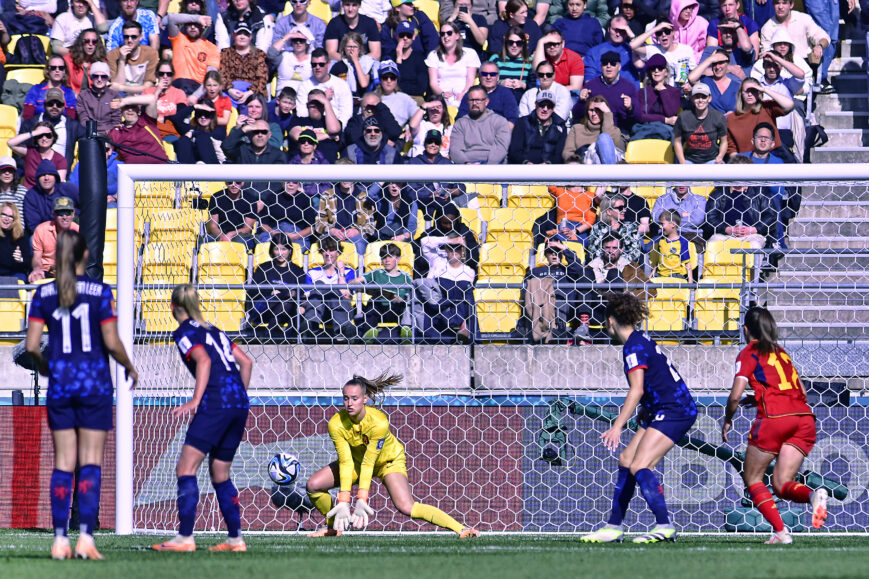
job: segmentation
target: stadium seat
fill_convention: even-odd
[[[576,254],[578,260],[582,265],[585,261],[585,248],[581,242],[570,241],[568,242],[563,242],[566,248],[572,251]],[[535,267],[539,266],[548,264],[544,254],[545,244],[539,244],[535,251]],[[566,265],[564,258],[562,256],[562,263]]]
[[[417,228],[413,235],[413,239],[419,239],[425,231],[425,216],[422,210],[417,210]]]
[[[237,108],[233,107],[231,110],[231,114],[226,128],[227,135],[236,125],[239,114]]]
[[[713,331],[720,331],[724,330],[739,331],[740,299],[740,290],[736,288],[715,288],[711,286],[716,283],[739,283],[739,279],[720,277],[722,278],[706,277],[698,283],[695,298],[694,312],[698,330]]]
[[[158,282],[152,280],[160,280],[171,285],[190,282],[190,271],[192,264],[193,244],[167,243],[152,243],[146,244],[143,259],[143,284],[153,284]]]
[[[478,240],[482,240],[483,224],[486,220],[484,217],[488,213],[486,209],[481,208],[480,211],[472,208],[459,208],[460,216],[463,223],[469,227],[476,236]]]
[[[467,193],[476,192],[480,207],[485,208],[502,208],[503,188],[502,184],[484,183],[464,183]]]
[[[245,319],[245,289],[219,289],[206,287],[208,283],[217,283],[217,280],[207,278],[200,282],[198,290],[203,317],[210,323],[227,332],[239,332]]]
[[[307,12],[321,19],[328,24],[332,17],[332,10],[328,2],[324,0],[311,0]],[[282,15],[289,15],[292,11],[292,4],[287,2]]]
[[[34,85],[42,83],[44,80],[44,66],[41,65],[37,68],[21,68],[13,70],[9,70],[7,73],[7,80],[15,80],[20,83]]]
[[[172,289],[168,288],[164,289],[143,289],[141,295],[141,307],[140,330],[149,333],[153,332],[166,333],[174,331],[178,325],[172,315],[170,306]],[[183,283],[157,279],[148,281],[144,283],[173,285],[177,283]]]
[[[672,164],[674,160],[674,154],[671,142],[666,140],[654,139],[643,139],[629,141],[625,156],[626,162],[630,164]]]
[[[106,215],[106,223],[105,242],[117,242],[117,208],[108,208]]]
[[[7,144],[7,141],[18,134],[19,124],[19,118],[18,111],[15,107],[8,105],[0,104],[0,156],[12,156]]]
[[[16,64],[8,62],[4,65],[8,72],[15,70],[36,70],[42,73],[45,68],[45,64]],[[19,40],[23,35],[21,34],[10,35],[10,40],[5,50],[8,55],[12,55]],[[50,37],[45,35],[32,34],[41,40],[46,56],[51,56],[50,41]],[[40,83],[44,81],[40,79]]]
[[[171,162],[176,160],[176,156],[175,152],[174,147],[171,143],[167,142],[163,142],[163,149],[166,154],[169,161]]]
[[[262,263],[269,262],[271,258],[269,252],[270,243],[266,242],[264,243],[259,243],[255,248],[253,262],[253,267],[255,271]],[[300,245],[296,243],[291,244],[293,251],[291,261],[299,267],[303,267],[304,255]]]
[[[117,244],[115,240],[109,241],[108,238],[105,242],[103,253],[103,270],[104,272],[103,281],[108,284],[113,285],[117,284]]]
[[[354,244],[349,242],[340,242],[341,252],[339,259],[343,260],[346,266],[354,269],[358,269],[359,263],[359,257]],[[322,256],[319,251],[319,243],[313,243],[309,252],[309,261],[308,266],[309,268],[322,266],[323,262]]]
[[[731,239],[723,241],[714,241],[707,243],[704,255],[704,272],[703,277],[723,277],[750,280],[751,269],[754,265],[754,254],[731,254],[732,249],[750,249],[750,244],[745,241]]]
[[[167,243],[178,242],[182,243],[195,241],[200,232],[202,217],[200,211],[189,209],[165,209],[152,211],[148,220],[151,226],[150,242]]]
[[[381,268],[381,260],[379,254],[380,248],[388,243],[392,243],[398,246],[401,250],[401,256],[398,266],[399,269],[406,272],[412,276],[413,274],[413,267],[415,256],[411,244],[407,242],[390,242],[382,241],[370,243],[367,247],[364,257],[364,265],[365,271],[372,271]]]
[[[548,210],[554,207],[555,202],[553,197],[548,193],[548,186],[542,185],[512,184],[508,188],[508,207],[524,208],[533,210],[540,209],[544,209]]]
[[[646,331],[681,331],[685,329],[686,316],[690,290],[674,288],[658,288],[656,296],[648,302],[649,314]],[[654,277],[649,281],[656,284],[683,284],[687,281],[680,278]]]
[[[632,187],[632,190],[637,196],[642,197],[647,200],[654,199],[663,195],[666,191],[666,186],[654,185],[644,185],[640,186]]]
[[[198,256],[198,279],[221,279],[223,283],[236,284],[244,284],[248,278],[248,253],[245,244],[230,242],[210,242],[200,245]]]
[[[413,4],[416,9],[421,11],[427,15],[430,18],[436,29],[440,29],[439,12],[440,4],[438,0],[414,0]]]
[[[23,290],[12,290],[8,292],[10,297],[6,297],[0,298],[0,332],[22,332],[25,328],[25,320],[27,304],[27,291]],[[12,297],[16,292],[18,297]],[[23,285],[23,282],[19,281],[19,285]]]
[[[477,309],[477,315],[479,328],[482,333],[506,333],[513,330],[522,312],[522,307],[520,301],[521,289],[476,289],[474,292]]]
[[[545,209],[532,210],[521,208],[502,208],[491,210],[488,222],[486,241],[498,243],[503,245],[520,244],[530,245],[532,238],[532,229],[535,219],[544,213]]]
[[[503,244],[487,242],[481,246],[479,270],[481,277],[485,277],[491,281],[497,281],[491,278],[507,277],[512,278],[518,277],[520,281],[524,277],[528,263],[528,253],[530,246],[523,244]]]

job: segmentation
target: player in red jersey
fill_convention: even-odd
[[[763,481],[763,476],[772,461],[777,460],[773,472],[773,490],[778,497],[798,503],[811,503],[813,514],[813,526],[820,529],[827,516],[827,491],[823,489],[812,490],[794,480],[805,458],[814,446],[816,438],[815,417],[806,400],[806,391],[788,354],[777,343],[777,329],[775,320],[766,308],[754,307],[747,312],[743,328],[748,344],[739,354],[736,364],[736,373],[726,407],[722,429],[722,437],[725,442],[746,385],[750,385],[755,395],[744,405],[757,406],[757,416],[751,427],[743,472],[743,478],[753,502],[764,517],[772,526],[774,532],[767,544],[792,543],[792,538],[777,509],[772,495]]]

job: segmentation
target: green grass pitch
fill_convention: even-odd
[[[48,552],[52,538],[48,532],[1,531],[0,536],[0,574],[4,579],[25,578],[160,579],[179,577],[186,579],[281,578],[442,578],[506,579],[515,577],[565,579],[577,577],[635,578],[648,577],[667,579],[678,577],[704,578],[749,577],[866,577],[869,558],[869,537],[825,535],[797,536],[791,546],[764,546],[765,535],[714,536],[681,536],[676,543],[652,545],[584,545],[577,536],[531,535],[484,535],[478,539],[460,541],[453,535],[410,535],[406,536],[348,535],[335,539],[308,539],[298,534],[247,536],[248,553],[209,553],[206,548],[222,540],[218,535],[196,536],[200,551],[193,553],[157,553],[148,547],[164,537],[142,535],[121,537],[108,533],[98,533],[97,543],[106,561],[51,561]]]

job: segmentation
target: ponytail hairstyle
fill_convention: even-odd
[[[760,307],[752,307],[747,311],[744,321],[744,325],[747,329],[749,334],[757,343],[756,348],[759,354],[766,355],[777,352],[780,348],[777,343],[777,325],[771,313],[766,308]]]
[[[378,396],[390,387],[398,384],[403,380],[403,376],[399,374],[389,374],[385,371],[372,380],[370,380],[358,375],[354,375],[344,386],[356,385],[362,388],[364,394],[370,398],[372,402],[376,403]]]
[[[87,247],[84,237],[73,231],[65,230],[58,233],[56,255],[56,282],[59,298],[59,305],[64,308],[70,308],[75,302],[77,298],[77,281],[76,266],[84,261]]]
[[[612,317],[619,325],[629,327],[634,327],[641,323],[650,313],[644,303],[634,294],[629,292],[623,292],[621,293],[612,293],[607,296],[608,300],[606,314],[607,318]]]
[[[201,312],[198,294],[194,285],[189,284],[181,284],[175,287],[172,293],[171,299],[171,303],[177,308],[183,309],[191,318],[204,327],[208,328],[212,325],[205,321]]]

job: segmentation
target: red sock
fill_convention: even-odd
[[[790,480],[783,485],[781,491],[777,494],[783,499],[798,503],[809,503],[811,499],[811,489],[804,485]]]
[[[772,525],[774,532],[781,532],[784,528],[784,523],[776,507],[772,494],[764,484],[759,482],[750,486],[748,490],[754,504],[764,517]]]

